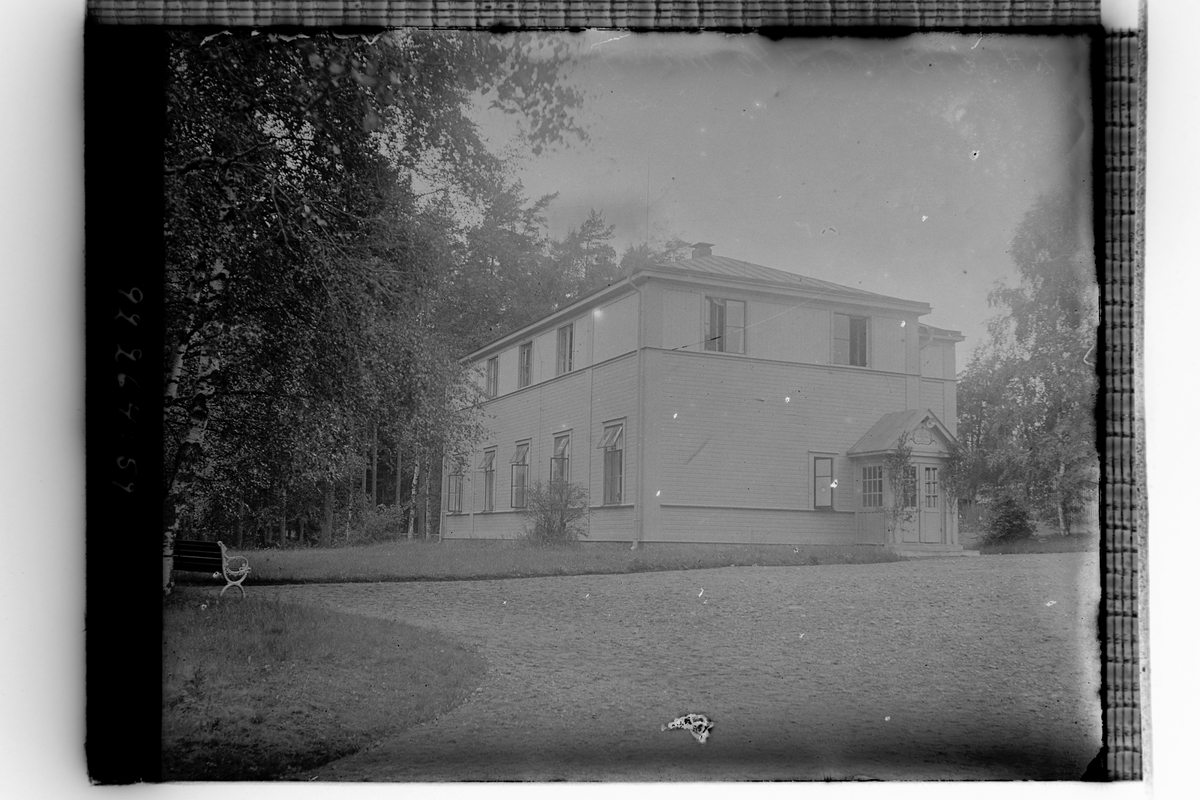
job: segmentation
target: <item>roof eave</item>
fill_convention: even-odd
[[[620,294],[623,288],[634,288],[645,281],[645,277],[639,278],[640,270],[622,280],[596,290],[571,304],[488,343],[472,352],[460,358],[458,362],[466,364],[480,359],[530,337],[545,328],[551,328],[565,320],[578,315],[582,311]]]
[[[845,290],[829,289],[819,286],[807,286],[781,281],[775,281],[759,278],[749,278],[676,268],[665,265],[657,265],[638,271],[653,277],[685,280],[695,283],[713,283],[724,286],[749,287],[761,287],[785,291],[792,294],[854,305],[881,307],[913,312],[919,317],[932,313],[932,307],[927,303],[846,288]]]

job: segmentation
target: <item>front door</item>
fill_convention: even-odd
[[[944,506],[939,478],[939,467],[931,465],[923,464],[917,467],[919,474],[919,516],[920,542],[937,544],[944,543]]]

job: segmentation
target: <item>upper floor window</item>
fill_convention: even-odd
[[[868,318],[834,313],[833,363],[866,367],[868,363]]]
[[[556,374],[561,375],[572,371],[573,335],[573,323],[557,328],[557,367]]]
[[[497,396],[498,392],[498,356],[488,359],[486,366],[486,386],[485,393],[488,398],[493,398]]]
[[[530,385],[532,376],[532,342],[527,342],[520,345],[518,349],[518,388],[523,388]]]
[[[707,302],[707,314],[705,328],[705,350],[718,352],[745,353],[745,302],[708,297]]]

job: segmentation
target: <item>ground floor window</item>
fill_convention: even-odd
[[[862,504],[864,508],[878,508],[883,506],[883,469],[882,465],[862,467]]]
[[[623,423],[606,426],[599,447],[604,453],[603,473],[604,477],[604,504],[620,504],[622,500],[623,460]]]
[[[900,482],[899,492],[901,499],[900,507],[904,508],[916,508],[918,504],[917,500],[918,484],[917,467],[913,466],[905,467],[904,476]]]
[[[836,486],[836,482],[833,476],[833,465],[834,459],[830,457],[816,457],[813,459],[814,469],[814,508],[833,508],[833,491]]]
[[[490,512],[494,510],[495,488],[495,450],[489,450],[484,453],[480,463],[479,468],[484,474],[484,486],[483,511]]]
[[[516,448],[515,454],[511,460],[511,508],[524,508],[526,504],[525,494],[528,480],[528,459],[529,443],[519,443]]]
[[[554,437],[554,454],[551,460],[550,483],[568,483],[570,479],[570,434],[565,434]]]
[[[463,489],[463,475],[457,473],[450,475],[448,479],[447,496],[447,509],[448,513],[462,513]]]
[[[939,508],[938,468],[926,466],[924,469],[924,507],[928,509],[934,509]]]

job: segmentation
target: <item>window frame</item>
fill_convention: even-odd
[[[495,458],[498,451],[493,447],[484,451],[480,461],[478,469],[484,474],[483,512],[493,512],[495,508]]]
[[[494,398],[498,396],[498,382],[499,360],[499,356],[495,356],[488,359],[486,363],[486,377],[485,396],[490,399]]]
[[[517,384],[519,390],[532,384],[532,340],[518,344],[518,369]]]
[[[562,375],[571,372],[573,368],[574,322],[558,327],[556,333],[556,375]]]
[[[904,496],[900,498],[900,502],[899,507],[906,509],[915,509],[919,508],[920,496],[920,489],[918,467],[915,465],[908,465],[906,469],[912,477],[903,483]]]
[[[529,455],[531,443],[528,439],[517,443],[513,458],[510,461],[511,468],[510,473],[510,507],[516,509],[522,509],[527,506],[526,493],[528,489]],[[520,488],[520,502],[518,505],[518,484]],[[522,475],[519,482],[517,478],[518,474]]]
[[[604,424],[604,433],[597,448],[602,451],[603,505],[621,505],[624,497],[623,487],[624,475],[624,445],[625,420],[619,420]]]
[[[448,475],[447,492],[447,514],[462,514],[463,497],[464,491],[463,481],[464,475],[460,472],[455,472]]]
[[[812,460],[812,473],[813,477],[812,492],[813,508],[817,510],[826,509],[833,510],[835,506],[836,474],[836,468],[835,457],[831,455],[813,455]],[[827,478],[830,482],[828,489],[828,503],[820,502],[819,482],[821,478]],[[829,462],[829,472],[827,476],[819,473],[818,466],[820,462]]]
[[[940,498],[938,467],[933,465],[924,465],[924,479],[922,487],[922,508],[928,510],[936,510],[941,507]],[[932,472],[932,481],[930,476]]]
[[[833,318],[832,345],[832,364],[869,368],[870,362],[870,316],[846,314],[835,311]],[[846,337],[839,337],[839,318],[846,319],[847,333]],[[845,342],[845,361],[839,350],[838,342]]]
[[[553,448],[550,462],[550,484],[561,483],[570,484],[570,458],[571,432],[566,432],[553,435]],[[559,448],[559,442],[566,440],[563,448]],[[557,476],[556,478],[556,462],[558,462]],[[564,454],[559,456],[560,451]]]
[[[746,355],[746,331],[747,301],[738,300],[705,295],[704,350],[710,352],[717,352]],[[730,326],[728,315],[730,303],[737,303],[741,309],[741,326]],[[739,346],[736,350],[728,348],[733,331],[737,332],[736,340]],[[719,333],[713,334],[713,328],[719,329]]]
[[[882,465],[866,465],[861,468],[862,482],[862,509],[881,509],[883,505],[884,469]]]

